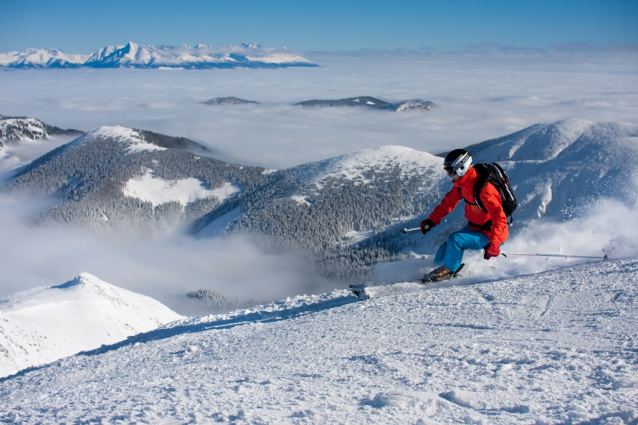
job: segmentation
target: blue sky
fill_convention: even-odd
[[[27,47],[49,48],[56,47],[68,53],[88,53],[108,45],[124,44],[128,41],[156,45],[195,44],[201,42],[213,45],[231,44],[254,41],[267,46],[287,47],[302,51],[345,51],[363,49],[405,49],[416,50],[421,48],[452,49],[489,43],[525,48],[593,50],[622,45],[635,49],[638,44],[638,0],[548,0],[523,1],[513,0],[441,0],[435,1],[327,0],[319,1],[281,0],[216,0],[148,1],[126,0],[95,1],[77,0],[0,0],[0,52],[23,50]]]

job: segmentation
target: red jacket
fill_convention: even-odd
[[[454,187],[448,192],[442,201],[427,218],[438,226],[442,219],[452,211],[463,198],[465,202],[465,216],[471,229],[485,233],[489,238],[489,243],[499,246],[507,240],[508,234],[507,218],[503,210],[501,197],[498,191],[491,183],[487,183],[479,193],[480,198],[488,213],[480,209],[476,204],[473,193],[474,187],[480,176],[472,166],[463,177],[453,183]]]

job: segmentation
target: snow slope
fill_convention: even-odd
[[[359,301],[343,289],[316,296],[299,296],[265,306],[224,315],[190,319],[130,339],[7,378],[0,383],[0,421],[8,423],[122,422],[165,423],[367,423],[410,424],[470,423],[474,424],[635,423],[638,419],[638,259],[627,259],[584,264],[494,281],[465,278],[413,292]]]
[[[6,376],[28,367],[44,364],[82,351],[96,348],[103,344],[112,344],[135,334],[151,330],[182,317],[153,299],[109,284],[87,273],[82,273],[74,279],[62,285],[28,290],[0,299],[0,376]]]
[[[271,47],[263,47],[254,43],[248,43],[218,47],[201,44],[194,46],[185,45],[179,46],[162,46],[140,45],[130,42],[123,46],[107,46],[90,55],[73,55],[65,54],[56,49],[38,49],[30,48],[23,52],[12,52],[0,54],[0,66],[15,68],[75,68],[79,67],[110,68],[126,67],[131,68],[179,68],[194,69],[247,67],[266,68],[297,66],[318,66],[295,52]]]

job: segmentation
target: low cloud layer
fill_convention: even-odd
[[[3,197],[0,200],[0,232],[2,239],[0,246],[0,267],[2,274],[0,285],[0,297],[34,287],[58,285],[70,280],[81,272],[88,272],[109,283],[153,297],[182,314],[192,313],[185,294],[192,290],[203,289],[218,292],[228,297],[241,300],[276,300],[292,294],[321,292],[334,289],[336,284],[308,273],[307,259],[291,254],[275,254],[267,252],[247,237],[238,236],[222,239],[196,239],[185,236],[166,236],[155,239],[133,239],[122,236],[100,236],[80,228],[61,225],[45,227],[33,227],[24,220],[48,206],[45,202]]]
[[[380,145],[397,144],[431,152],[438,152],[479,142],[511,133],[533,124],[575,118],[597,121],[617,121],[636,122],[637,93],[627,88],[638,86],[638,78],[634,71],[637,59],[629,57],[616,60],[601,58],[564,59],[546,56],[535,58],[474,58],[470,56],[427,56],[377,53],[371,56],[308,55],[322,68],[262,70],[248,69],[196,71],[174,70],[28,70],[0,73],[0,114],[33,116],[60,127],[88,130],[104,125],[121,125],[191,138],[215,150],[222,159],[272,168],[286,167]],[[391,102],[417,98],[434,102],[438,108],[429,112],[396,113],[352,108],[302,109],[291,104],[308,99],[336,99],[368,94]],[[232,96],[259,101],[262,105],[204,105],[205,100],[222,96]]]

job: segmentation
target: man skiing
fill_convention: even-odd
[[[477,182],[481,177],[472,165],[472,158],[471,153],[463,149],[455,149],[448,154],[444,161],[444,169],[452,179],[453,188],[447,193],[442,201],[427,218],[421,222],[420,229],[424,235],[434,227],[458,205],[462,198],[465,202],[465,216],[468,221],[468,225],[456,232],[450,234],[447,241],[440,246],[436,253],[434,263],[442,265],[423,277],[422,282],[446,280],[454,276],[462,266],[461,262],[465,249],[483,249],[486,260],[500,255],[500,247],[508,237],[508,227],[507,218],[503,208],[501,196],[498,190],[488,181],[479,192],[479,198],[486,212],[478,206],[474,196],[474,189]]]

